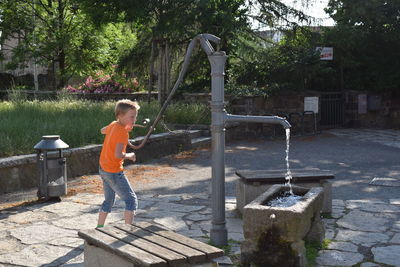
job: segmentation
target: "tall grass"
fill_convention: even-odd
[[[179,102],[171,105],[171,107],[167,109],[165,118],[166,122],[174,123],[187,124],[211,124],[211,112],[209,108],[202,104],[197,104],[179,103]]]
[[[93,102],[81,100],[66,99],[62,99],[57,101],[12,101],[0,102],[0,157],[31,153],[35,152],[33,148],[36,143],[38,143],[43,135],[60,135],[62,140],[68,144],[71,148],[91,144],[99,144],[103,142],[103,137],[100,133],[100,128],[114,120],[114,108],[115,102]],[[167,108],[165,120],[170,123],[210,123],[209,111],[204,111],[208,107],[198,104],[189,105],[176,103]],[[153,121],[159,110],[159,106],[157,102],[148,103],[141,103],[138,119],[138,124],[145,118],[149,118]],[[136,128],[131,134],[131,138],[145,134],[148,130]],[[161,126],[157,126],[155,132],[161,132],[166,131]]]

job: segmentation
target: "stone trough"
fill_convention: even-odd
[[[293,193],[302,197],[293,206],[287,207],[275,207],[269,206],[265,203],[290,190],[287,185],[273,185],[265,192],[253,201],[244,207],[243,220],[244,236],[245,240],[242,244],[242,250],[241,259],[243,266],[295,266],[301,267],[306,266],[305,240],[321,242],[325,236],[325,229],[320,214],[323,204],[323,189],[320,187],[307,188],[296,186],[292,186]]]
[[[237,170],[236,174],[239,178],[236,184],[236,190],[237,208],[240,213],[243,213],[244,206],[248,204],[270,188],[274,184],[283,184],[286,182],[285,175],[288,170],[253,170],[249,171],[243,170]],[[332,213],[332,184],[328,181],[335,178],[331,171],[315,169],[291,169],[292,179],[292,184],[307,188],[318,187],[322,187],[324,191],[322,213]]]

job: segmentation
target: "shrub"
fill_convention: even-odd
[[[129,77],[125,74],[120,74],[115,71],[116,66],[114,66],[111,74],[106,74],[102,71],[98,71],[92,76],[88,76],[84,82],[76,87],[69,85],[63,89],[68,92],[77,93],[128,93],[140,91],[142,89],[139,84],[139,83],[135,77]]]

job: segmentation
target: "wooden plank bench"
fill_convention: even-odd
[[[219,265],[211,260],[219,257],[224,254],[223,250],[176,233],[156,225],[144,222],[137,222],[131,225],[123,224],[110,224],[103,228],[89,229],[79,231],[78,235],[85,240],[84,253],[85,260],[84,261],[86,267],[139,267],[181,267],[216,267]]]
[[[240,178],[236,184],[236,191],[237,207],[240,212],[243,213],[243,207],[252,201],[268,189],[272,184],[282,184],[286,183],[285,176],[287,170],[264,170],[244,171],[238,170],[234,173]],[[292,182],[293,184],[309,188],[318,186],[324,188],[324,198],[322,212],[327,213],[332,213],[332,188],[331,183],[327,180],[334,179],[334,175],[329,171],[314,169],[295,169],[291,171],[293,177]]]

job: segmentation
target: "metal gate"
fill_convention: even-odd
[[[330,128],[339,127],[343,125],[344,119],[344,98],[342,93],[333,92],[331,93],[325,93],[321,94],[320,99],[321,103],[320,126],[326,128]]]

